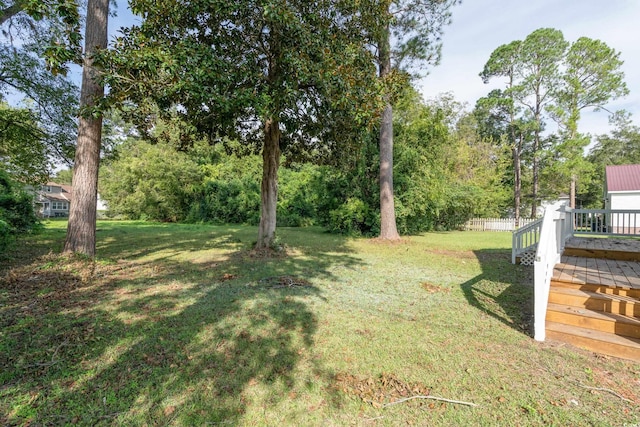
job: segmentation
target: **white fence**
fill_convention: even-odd
[[[515,224],[515,218],[473,218],[465,223],[465,231],[498,231],[511,232],[518,229]],[[520,218],[519,223],[519,228],[524,227],[536,221],[536,219],[526,219]]]

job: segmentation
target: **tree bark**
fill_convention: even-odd
[[[534,113],[534,119],[536,124],[536,128],[534,134],[533,161],[532,159],[532,191],[531,214],[530,218],[537,218],[537,211],[539,192],[539,166],[541,143],[541,132],[542,122],[541,118],[542,110],[542,102],[540,92],[541,90],[539,84],[536,88],[536,101]]]
[[[278,121],[274,119],[268,119],[265,124],[264,129],[263,164],[263,172],[261,188],[261,214],[256,249],[268,248],[274,245],[276,234],[276,220],[278,189],[278,171],[280,159],[280,138],[281,134]]]
[[[394,199],[393,184],[393,112],[390,98],[390,94],[385,94],[385,100],[386,104],[382,115],[379,141],[380,157],[380,239],[395,240],[400,238],[397,230]],[[381,80],[391,73],[391,63],[390,32],[388,26],[383,35],[379,44],[379,73]]]
[[[515,223],[516,229],[520,224],[520,215],[521,193],[521,168],[520,151],[517,144],[515,145],[512,151],[513,156],[514,176],[514,209]]]
[[[575,174],[571,176],[570,191],[570,207],[573,209],[577,208],[576,207],[576,188],[577,178]]]
[[[97,189],[102,129],[102,115],[84,114],[79,118],[78,137],[74,165],[72,185],[72,197],[64,252],[84,254],[91,257],[95,257],[96,239],[96,229]],[[109,0],[88,0],[85,36],[85,57],[84,61],[80,103],[81,112],[94,107],[104,94],[104,87],[97,82],[97,71],[93,64],[93,55],[97,50],[107,48],[107,24]]]

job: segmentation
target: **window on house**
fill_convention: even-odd
[[[52,191],[51,186],[43,186],[43,190],[46,192],[50,192]]]
[[[52,209],[57,210],[68,210],[68,203],[66,202],[52,202]]]

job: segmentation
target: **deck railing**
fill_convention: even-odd
[[[547,208],[542,221],[534,266],[534,340],[545,341],[545,323],[550,284],[555,265],[560,262],[561,256],[567,239],[575,235],[640,236],[640,210],[596,210],[572,209],[558,203]]]
[[[512,263],[516,264],[516,258],[523,253],[536,247],[539,241],[540,235],[540,231],[543,219],[541,218],[522,227],[515,231],[512,236]]]
[[[554,266],[560,262],[562,252],[564,248],[566,225],[566,219],[571,217],[565,213],[564,204],[558,203],[546,208],[540,232],[540,239],[538,244],[534,266],[534,339],[540,341],[544,341],[546,329],[545,326],[546,314],[551,278],[552,278]]]
[[[640,235],[640,210],[602,209],[595,210],[579,209],[571,209],[573,220],[573,234],[628,236],[636,236]]]

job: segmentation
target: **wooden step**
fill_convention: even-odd
[[[640,253],[621,250],[601,249],[590,249],[580,248],[564,247],[563,255],[569,256],[589,258],[608,259],[626,261],[640,261]]]
[[[586,283],[582,284],[575,283],[554,279],[551,282],[551,287],[556,287],[574,289],[610,295],[615,295],[624,296],[640,300],[640,289],[627,287],[615,286],[610,286],[599,284]]]
[[[640,339],[640,318],[636,318],[590,310],[584,308],[572,307],[559,304],[549,303],[546,316],[546,320],[558,323],[575,326],[602,332]]]
[[[546,335],[550,339],[566,342],[576,346],[582,348],[598,353],[640,362],[640,339],[619,336],[592,330],[576,326],[562,324],[551,321],[546,321]]]
[[[549,298],[548,303],[559,304],[574,307],[631,317],[636,317],[640,318],[640,300],[627,296],[611,294],[607,294],[566,287],[554,287],[550,288]]]

